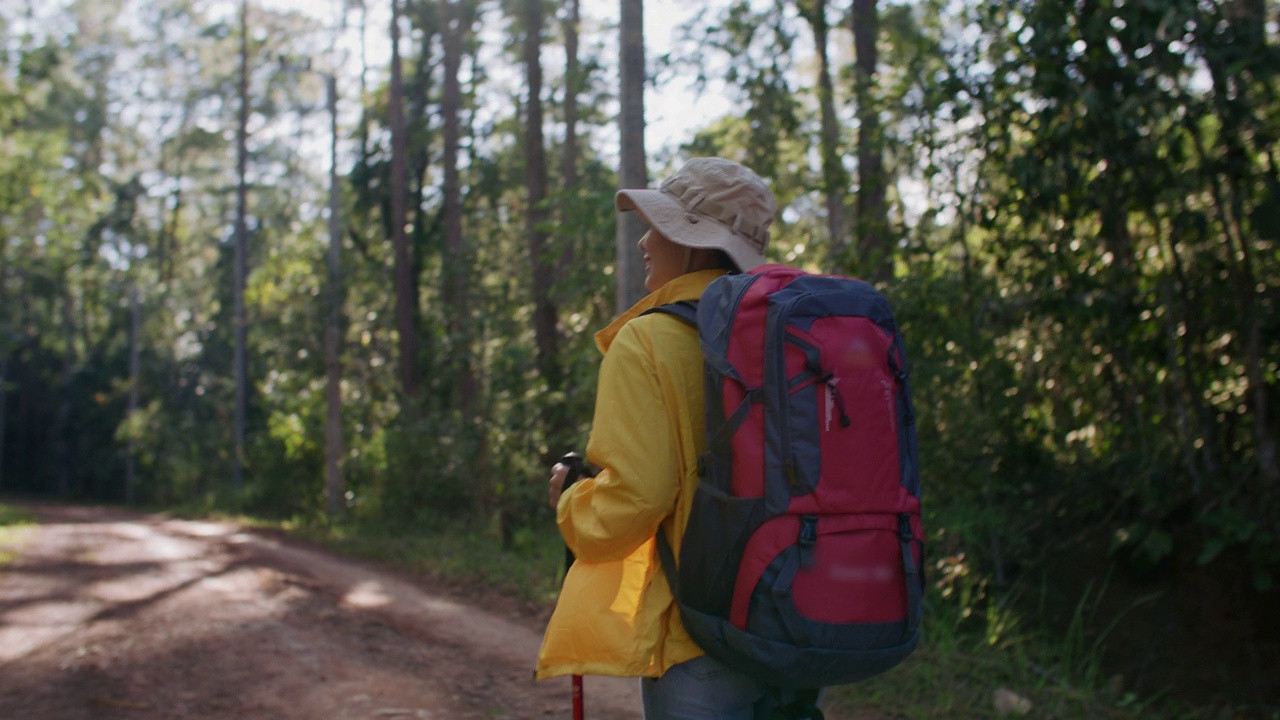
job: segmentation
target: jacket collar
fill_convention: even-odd
[[[626,323],[654,307],[689,300],[697,300],[713,280],[725,274],[726,270],[712,269],[683,274],[673,279],[655,291],[647,295],[595,334],[595,341],[602,354],[607,352],[614,339]]]

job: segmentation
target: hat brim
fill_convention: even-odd
[[[623,189],[615,194],[615,206],[618,211],[634,211],[640,214],[649,225],[673,242],[681,246],[704,249],[718,249],[727,253],[740,270],[746,271],[764,263],[766,258],[727,226],[712,218],[685,210],[675,199],[660,190],[646,189]]]

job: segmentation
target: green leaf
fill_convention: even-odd
[[[1207,565],[1219,556],[1223,550],[1227,547],[1228,543],[1222,538],[1215,537],[1206,541],[1197,558],[1197,564],[1202,565]]]
[[[1173,545],[1172,535],[1160,529],[1152,529],[1146,536],[1141,543],[1141,547],[1144,553],[1152,560],[1160,560],[1172,553]]]
[[[1273,578],[1267,570],[1257,569],[1253,576],[1253,584],[1256,591],[1265,593],[1273,587]]]

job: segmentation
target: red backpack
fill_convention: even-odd
[[[697,328],[704,360],[708,451],[699,459],[699,483],[678,560],[660,532],[658,550],[686,629],[706,652],[719,661],[777,688],[807,689],[854,682],[890,669],[912,652],[919,641],[923,588],[923,542],[916,435],[903,341],[887,300],[868,283],[848,278],[814,275],[786,266],[771,265],[714,280],[697,303],[680,303],[651,310],[672,314]]]

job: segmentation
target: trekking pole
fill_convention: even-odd
[[[571,485],[583,476],[585,469],[583,456],[576,452],[568,452],[558,461],[569,468],[562,489],[562,493],[568,490]],[[571,678],[572,688],[573,720],[584,720],[584,699],[583,676],[579,674],[573,674]],[[566,578],[570,567],[576,559],[573,553],[566,543],[565,552],[565,570]]]
[[[584,699],[583,676],[578,674],[574,674],[571,679],[572,685],[573,711],[573,720],[584,720]]]

